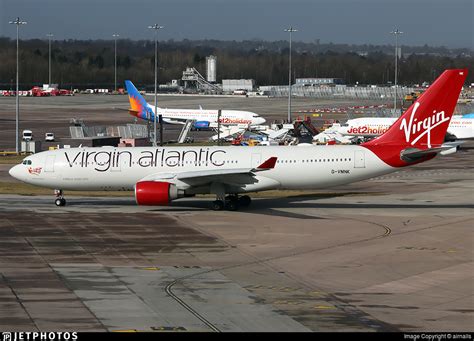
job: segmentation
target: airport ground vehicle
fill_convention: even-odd
[[[33,134],[31,130],[23,130],[22,135],[22,139],[25,141],[31,141],[33,138]]]
[[[45,136],[45,141],[50,142],[54,142],[55,140],[55,138],[54,133],[46,133]]]
[[[417,91],[415,92],[411,92],[411,93],[404,96],[404,101],[413,103],[420,95],[421,97],[422,92],[421,91]]]
[[[237,89],[239,90],[234,90],[232,94],[235,95],[247,95],[247,91],[242,89]]]
[[[467,75],[467,69],[446,70],[419,99],[382,135],[368,142],[358,145],[292,146],[237,147],[233,146],[192,147],[75,148],[42,152],[25,158],[22,163],[10,169],[10,175],[27,183],[55,189],[57,194],[56,205],[61,206],[65,204],[62,190],[134,190],[137,205],[166,205],[178,198],[204,193],[216,194],[216,200],[212,203],[213,209],[219,210],[225,207],[235,210],[250,203],[250,198],[244,193],[274,189],[316,189],[346,184],[394,172],[402,168],[430,160],[438,154],[456,153],[456,145],[443,143],[459,95]]]

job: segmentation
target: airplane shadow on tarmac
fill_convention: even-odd
[[[324,199],[364,194],[378,195],[375,193],[365,193],[344,192],[340,193],[288,196],[290,197],[264,198],[260,198],[253,200],[251,206],[239,208],[238,214],[259,214],[300,219],[327,219],[322,217],[307,215],[300,213],[283,211],[286,209],[309,209],[313,208],[324,209],[341,209],[341,211],[348,209],[383,209],[387,210],[394,209],[448,209],[453,208],[470,209],[474,208],[474,204],[438,204],[430,202],[422,203],[398,203],[378,204],[362,202],[354,203],[322,203],[314,202],[320,199]],[[151,207],[146,211],[151,212],[179,212],[202,211],[211,211],[210,206],[212,198],[202,198],[202,200],[194,200],[174,201],[169,206],[156,208]],[[71,205],[78,206],[94,205],[102,208],[106,206],[116,207],[119,206],[136,206],[135,200],[128,198],[106,199],[102,198],[94,200],[82,199],[76,200],[72,199]]]

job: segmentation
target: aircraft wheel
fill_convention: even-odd
[[[55,201],[55,205],[59,207],[65,206],[66,204],[66,200],[63,198],[57,198]]]
[[[232,200],[230,200],[227,204],[227,208],[231,211],[235,211],[239,209],[239,201],[234,199]]]
[[[245,195],[239,198],[239,204],[244,207],[248,207],[251,203],[251,198],[249,196]]]
[[[220,200],[216,200],[212,202],[212,209],[216,211],[218,211],[223,210],[224,206],[224,202]]]

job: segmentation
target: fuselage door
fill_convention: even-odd
[[[46,157],[45,167],[44,171],[47,172],[54,172],[55,156],[56,155],[51,155]]]
[[[355,151],[354,154],[354,168],[365,168],[365,155],[364,151],[360,150],[361,151]]]

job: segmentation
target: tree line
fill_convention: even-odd
[[[192,41],[187,40],[179,41],[168,40],[159,42],[158,51],[158,81],[162,84],[181,78],[183,70],[188,66],[195,67],[205,76],[205,57],[211,54],[217,56],[217,80],[248,78],[255,79],[257,85],[282,85],[288,83],[288,60],[289,50],[287,41],[268,42],[252,40],[239,42],[210,40]],[[327,77],[342,78],[348,84],[388,84],[394,80],[394,46],[355,45],[339,44],[321,44],[317,41],[312,43],[297,42],[293,44],[292,61],[294,78],[315,77]],[[52,42],[52,83],[58,83],[63,87],[85,88],[90,87],[114,88],[114,40],[58,40]],[[409,85],[432,81],[446,68],[467,68],[472,71],[468,77],[468,83],[474,83],[474,58],[470,49],[459,49],[451,50],[444,47],[410,47],[402,46],[403,56],[399,61],[399,83]],[[123,86],[123,80],[129,79],[142,86],[151,86],[154,81],[154,42],[145,40],[139,41],[120,39],[117,43],[117,74],[119,86]],[[33,85],[40,85],[48,81],[48,41],[38,39],[20,40],[20,64],[21,70],[20,81],[22,88],[29,89]],[[14,86],[16,70],[16,40],[0,37],[0,89],[7,89]]]

